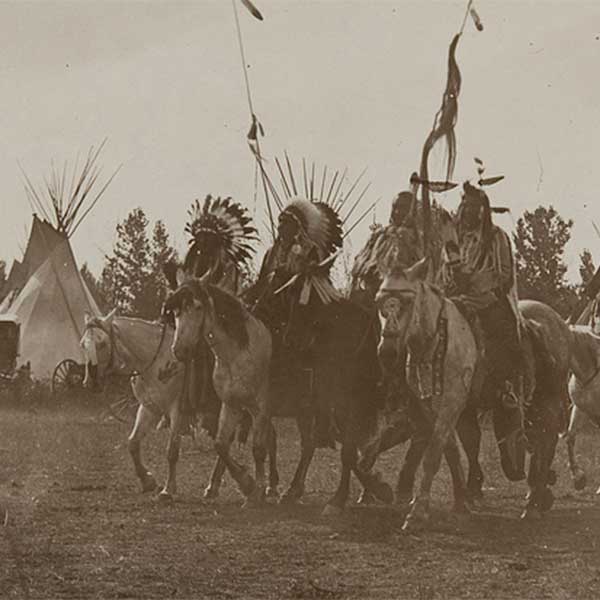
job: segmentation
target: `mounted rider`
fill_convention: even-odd
[[[302,378],[298,385],[311,398],[313,382],[313,350],[323,332],[330,314],[329,310],[343,295],[331,284],[330,269],[342,244],[341,222],[338,214],[331,206],[323,202],[316,202],[297,197],[291,199],[279,215],[276,239],[265,255],[256,284],[245,295],[246,301],[252,306],[255,313],[268,324],[274,339],[274,355],[273,371],[276,379]],[[316,434],[317,446],[334,446],[333,405],[319,405]]]
[[[416,199],[413,191],[402,191],[396,195],[392,202],[388,226],[372,225],[372,232],[365,246],[356,256],[352,271],[351,298],[373,310],[374,298],[386,273],[396,268],[404,268],[412,265],[422,258],[421,241],[415,218]]]
[[[357,256],[353,265],[350,298],[370,310],[377,311],[373,300],[386,274],[398,270],[410,267],[423,257],[422,243],[416,221],[416,197],[413,189],[397,193],[392,202],[388,226],[375,228],[365,246]],[[388,409],[396,409],[402,404],[406,404],[412,396],[412,392],[407,383],[404,369],[397,369],[397,360],[405,362],[406,356],[395,358],[393,364],[387,364],[384,356],[380,356],[380,364],[383,371],[383,385]]]
[[[177,271],[183,271],[183,278],[208,276],[208,282],[218,286],[236,295],[242,290],[242,268],[250,259],[254,251],[252,244],[256,239],[256,230],[252,225],[246,209],[230,198],[213,197],[209,194],[202,203],[196,200],[188,212],[189,218],[184,231],[190,235],[189,248],[182,266],[170,264],[165,267],[165,275],[172,289],[177,289]],[[187,365],[187,392],[184,396],[183,408],[182,412],[189,422],[194,422],[199,411],[203,413],[203,426],[210,432],[216,429],[217,414],[211,409],[218,406],[209,374],[212,357],[205,344],[199,344],[196,357]]]
[[[517,305],[516,276],[514,257],[509,236],[492,221],[492,213],[506,210],[492,208],[487,194],[481,188],[466,182],[463,187],[463,196],[456,216],[458,243],[446,242],[443,255],[442,279],[447,293],[470,317],[476,339],[485,358],[487,380],[486,384],[490,386],[494,410],[501,409],[513,428],[521,427],[519,398],[523,397],[522,382],[521,320]]]

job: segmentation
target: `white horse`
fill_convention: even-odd
[[[580,490],[586,486],[586,474],[577,462],[575,454],[575,444],[577,433],[588,420],[600,428],[600,337],[594,333],[590,327],[583,325],[576,325],[571,327],[571,331],[573,339],[571,365],[572,374],[569,383],[569,393],[573,406],[571,412],[568,430],[566,435],[569,463],[575,489]],[[600,495],[600,486],[596,493]]]
[[[98,362],[98,376],[132,374],[131,381],[133,393],[139,404],[133,429],[128,439],[128,448],[131,455],[136,473],[141,482],[143,492],[153,491],[157,486],[154,476],[142,463],[140,448],[141,442],[148,432],[155,428],[163,416],[169,416],[170,430],[167,448],[168,466],[167,480],[159,495],[161,500],[171,499],[176,489],[176,464],[179,456],[180,440],[179,428],[181,419],[180,400],[184,391],[184,366],[173,358],[170,348],[175,331],[168,325],[135,318],[117,317],[114,310],[105,317],[88,319],[85,330],[96,330],[93,339]]]

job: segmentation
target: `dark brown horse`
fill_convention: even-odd
[[[337,511],[345,505],[349,492],[350,473],[354,472],[362,484],[371,494],[385,502],[392,501],[392,490],[375,475],[357,465],[358,450],[366,446],[378,430],[381,404],[378,385],[380,376],[377,354],[378,324],[373,314],[345,299],[324,303],[313,294],[305,305],[298,301],[302,280],[280,292],[274,293],[286,279],[276,273],[262,290],[253,312],[268,325],[273,337],[272,393],[274,413],[293,415],[297,421],[301,438],[301,456],[293,479],[281,502],[295,502],[303,495],[306,475],[317,445],[315,429],[329,423],[331,438],[340,442],[342,470],[338,488],[326,507],[327,512]]]

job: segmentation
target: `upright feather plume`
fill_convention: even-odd
[[[190,234],[190,250],[204,251],[208,240],[216,250],[224,253],[234,264],[239,265],[248,261],[251,257],[254,251],[251,243],[257,239],[257,231],[251,223],[251,219],[246,209],[229,197],[225,198],[214,198],[209,194],[201,204],[197,199],[188,212],[189,220],[185,227],[186,233]]]

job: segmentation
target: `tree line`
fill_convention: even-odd
[[[166,282],[163,275],[163,267],[169,260],[178,260],[177,252],[171,244],[169,235],[163,222],[159,220],[152,225],[142,208],[136,208],[121,222],[116,225],[116,239],[110,255],[105,256],[104,265],[99,276],[94,275],[85,263],[81,268],[81,274],[104,314],[115,307],[123,314],[149,319],[158,317],[166,292]],[[590,250],[584,249],[580,256],[579,272],[581,280],[575,285],[566,280],[567,268],[564,257],[565,249],[571,238],[573,221],[562,217],[552,206],[546,207],[540,206],[532,211],[525,211],[518,220],[513,235],[519,297],[525,299],[535,299],[550,305],[564,317],[569,315],[583,294],[586,285],[596,271]],[[0,260],[0,298],[6,294],[7,269],[5,261]],[[247,276],[251,278],[253,274],[249,272]]]

